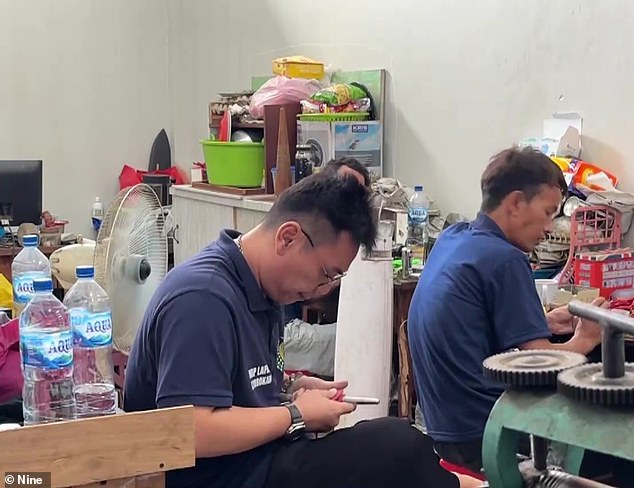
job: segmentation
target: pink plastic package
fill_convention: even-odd
[[[298,102],[305,100],[322,88],[318,81],[313,79],[289,78],[282,76],[277,76],[270,79],[255,92],[251,98],[249,109],[251,117],[257,119],[264,118],[264,105],[274,105]]]

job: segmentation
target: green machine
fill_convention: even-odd
[[[596,321],[603,327],[602,363],[587,363],[586,357],[580,354],[554,350],[512,351],[487,358],[483,363],[485,375],[509,385],[492,410],[485,429],[483,440],[483,465],[490,488],[548,487],[552,488],[579,487],[605,487],[609,485],[578,477],[585,450],[591,450],[634,462],[634,363],[625,363],[624,334],[634,334],[634,318],[580,302],[571,302],[568,309],[574,315]],[[520,472],[517,455],[518,442],[522,434],[530,434],[532,466]],[[546,461],[549,445],[559,445],[565,453],[561,467],[549,468]]]

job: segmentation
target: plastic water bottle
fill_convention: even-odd
[[[112,319],[108,295],[94,279],[94,268],[90,266],[78,266],[76,270],[77,280],[65,296],[64,303],[69,310],[73,333],[74,355],[74,392],[78,418],[115,414],[117,406],[112,355]]]
[[[51,270],[49,261],[43,253],[38,249],[39,239],[38,235],[25,235],[23,238],[23,244],[24,248],[16,255],[12,263],[13,304],[14,308],[13,316],[17,318],[34,294],[33,289],[33,280],[39,278],[51,278]]]
[[[92,225],[95,233],[98,233],[102,223],[104,211],[102,202],[101,202],[99,197],[95,197],[95,200],[92,205]]]
[[[428,239],[427,227],[429,211],[429,201],[423,191],[423,185],[418,185],[414,187],[414,192],[409,200],[408,209],[408,234],[407,245],[411,250],[411,264],[413,272],[420,272],[425,263],[425,251]]]
[[[51,278],[38,278],[33,281],[34,296],[24,309],[19,320],[20,347],[24,380],[23,393],[23,412],[25,425],[67,420],[75,418],[75,404],[73,396],[73,358],[72,335],[68,311],[64,305],[52,294],[53,287]]]

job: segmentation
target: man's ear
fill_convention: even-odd
[[[517,190],[508,194],[503,200],[505,205],[512,215],[516,215],[526,204],[526,197],[524,193],[518,190]]]
[[[276,253],[279,255],[283,255],[293,250],[298,246],[301,245],[301,229],[298,223],[293,221],[283,223],[278,228],[275,235],[275,243]]]

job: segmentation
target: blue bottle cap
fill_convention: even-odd
[[[89,265],[82,265],[76,267],[76,274],[77,278],[94,278],[94,267]]]
[[[53,290],[53,286],[52,279],[48,278],[37,278],[33,280],[33,288],[35,292],[47,291],[51,291]]]
[[[418,192],[424,191],[423,190],[423,186],[421,185],[416,185],[414,188],[415,191]]]
[[[36,246],[38,245],[39,237],[36,235],[25,235],[23,238],[23,245],[26,247],[31,247]]]

